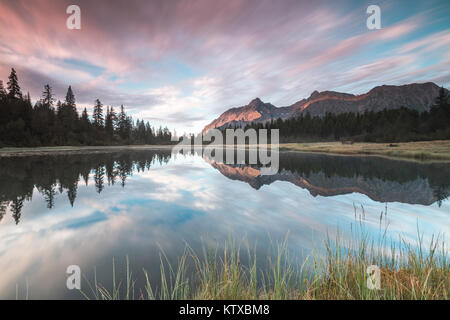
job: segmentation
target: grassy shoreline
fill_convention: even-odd
[[[417,160],[424,161],[429,160],[450,161],[450,140],[438,140],[434,141],[407,142],[403,143],[365,143],[343,144],[339,142],[296,143],[290,143],[280,144],[280,151],[295,151],[315,153],[322,153],[342,155],[361,156],[377,156],[409,160]]]
[[[434,141],[428,141],[397,143],[365,143],[343,144],[340,142],[321,142],[299,143],[283,143],[279,145],[280,151],[319,153],[354,156],[375,156],[407,160],[424,161],[450,161],[450,140],[438,140]],[[46,147],[24,148],[14,148],[10,147],[0,148],[0,157],[26,156],[33,155],[61,154],[90,153],[104,153],[113,151],[128,150],[169,150],[173,148],[173,145],[126,145],[122,146],[68,146]]]
[[[122,146],[69,146],[35,147],[10,147],[0,148],[0,158],[5,157],[27,156],[46,155],[50,155],[54,154],[59,155],[71,154],[90,153],[105,153],[114,151],[127,150],[171,150],[173,147],[173,145],[126,145]]]
[[[124,279],[118,281],[115,276],[118,272],[113,259],[113,280],[108,285],[109,289],[96,281],[97,277],[94,274],[94,283],[89,283],[90,292],[79,291],[85,299],[116,300],[124,299],[161,300],[242,300],[348,300],[423,300],[449,300],[450,278],[450,266],[447,260],[448,249],[435,237],[425,249],[421,240],[416,248],[404,243],[392,243],[386,247],[379,247],[364,235],[355,242],[344,242],[337,235],[336,239],[326,241],[326,252],[324,256],[316,255],[309,257],[309,263],[296,264],[291,261],[287,248],[286,241],[276,244],[274,254],[268,254],[266,259],[268,263],[262,268],[256,260],[255,251],[247,247],[242,249],[241,244],[229,240],[221,249],[205,247],[199,255],[188,246],[175,266],[170,265],[162,252],[160,268],[156,272],[160,280],[155,287],[151,283],[152,272],[142,271],[146,282],[143,287],[136,288],[128,257],[126,259],[126,268]],[[368,266],[377,265],[380,271],[380,288],[375,290],[368,287]],[[188,266],[193,267],[193,274],[188,272]]]

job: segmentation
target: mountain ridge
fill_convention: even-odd
[[[439,92],[440,87],[432,82],[426,82],[424,83],[414,83],[396,86],[397,85],[385,85],[377,86],[365,93],[358,95],[333,91],[313,91],[308,98],[304,98],[288,106],[281,107],[277,107],[270,103],[265,103],[259,98],[255,98],[247,105],[231,108],[227,110],[205,127],[201,132],[204,133],[211,129],[216,128],[222,129],[228,126],[234,127],[239,126],[244,126],[252,122],[260,122],[264,123],[273,119],[286,119],[299,116],[303,113],[307,112],[312,116],[323,116],[328,112],[337,114],[341,113],[350,112],[359,113],[367,111],[381,111],[384,109],[396,109],[403,107],[416,110],[420,112],[428,111],[432,105]]]

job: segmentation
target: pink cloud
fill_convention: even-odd
[[[180,93],[175,99],[188,108],[189,103],[196,104],[189,109],[196,110],[195,118],[211,119],[228,107],[243,105],[257,96],[279,105],[290,104],[306,96],[314,90],[339,88],[353,81],[352,88],[363,90],[395,77],[407,81],[413,78],[412,70],[423,57],[414,51],[449,39],[446,32],[433,34],[423,39],[417,39],[417,32],[426,20],[430,11],[424,11],[378,30],[370,31],[365,28],[365,7],[325,2],[250,0],[197,0],[171,1],[117,0],[76,1],[81,6],[82,30],[68,30],[65,26],[67,15],[65,10],[71,1],[20,0],[14,1],[0,0],[0,28],[7,31],[0,33],[0,78],[5,79],[12,65],[17,68],[26,88],[36,95],[40,95],[41,87],[48,81],[63,94],[69,84],[74,85],[80,102],[91,103],[97,97],[102,98],[106,104],[129,104],[131,109],[146,115],[158,112],[158,118],[162,118],[161,110],[170,106],[161,104],[161,98],[149,90],[172,86]],[[370,48],[380,48],[386,43],[395,44],[406,36],[415,36],[415,41],[399,45],[377,57],[370,55]],[[194,72],[171,75],[165,66],[173,61]],[[392,3],[388,2],[382,9],[387,11]],[[87,64],[87,68],[78,67],[77,62]],[[214,79],[213,83],[200,81],[200,79]],[[89,65],[100,70],[96,72],[89,70]],[[399,54],[409,59],[401,60]],[[373,76],[374,70],[381,76]],[[446,47],[432,47],[441,50]]]

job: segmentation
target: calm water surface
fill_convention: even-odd
[[[368,233],[376,237],[384,232],[393,237],[401,236],[408,241],[416,240],[418,227],[426,240],[438,233],[450,234],[450,204],[447,198],[450,193],[450,165],[445,163],[423,164],[371,157],[363,158],[295,153],[280,153],[280,171],[274,176],[261,176],[258,167],[245,165],[232,166],[219,163],[195,154],[173,156],[170,151],[140,150],[78,155],[34,156],[0,159],[0,278],[0,298],[16,298],[16,289],[20,298],[45,298],[82,298],[79,292],[67,290],[65,283],[67,265],[78,264],[87,278],[92,279],[94,266],[100,282],[108,286],[111,281],[112,258],[117,262],[118,274],[123,270],[124,260],[128,255],[134,274],[140,274],[143,267],[157,276],[161,249],[172,262],[182,254],[186,242],[196,251],[205,243],[222,243],[231,236],[237,239],[245,238],[252,245],[256,244],[258,254],[263,260],[271,241],[284,239],[288,235],[289,248],[300,260],[313,249],[321,246],[327,232],[333,233],[338,228],[347,235],[358,225],[362,225]],[[143,278],[137,275],[138,284]]]

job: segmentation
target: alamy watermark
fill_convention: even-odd
[[[172,150],[172,154],[184,153],[193,151],[218,163],[234,165],[246,164],[253,165],[260,165],[261,175],[273,175],[279,172],[279,129],[274,129],[270,130],[264,129],[254,130],[256,129],[225,129],[225,139],[221,130],[215,129],[210,129],[207,133],[198,135],[194,137],[184,137]],[[270,135],[270,144],[269,140]]]
[[[366,284],[367,284],[368,289],[373,290],[380,290],[381,288],[381,275],[380,268],[375,265],[371,265],[367,267],[366,272],[368,276]]]
[[[66,26],[69,30],[73,30],[75,29],[80,30],[81,28],[81,10],[79,6],[77,5],[71,5],[67,7],[66,12],[66,13],[70,15],[67,19],[66,22]]]
[[[73,29],[80,30],[81,28],[81,8],[77,5],[69,5],[66,10],[66,13],[70,15],[66,21],[66,27],[70,30],[75,30]],[[366,14],[370,14],[366,21],[366,25],[369,30],[381,29],[381,8],[377,5],[369,5],[366,10]]]
[[[66,282],[66,285],[67,289],[72,290],[76,289],[79,290],[81,289],[81,270],[79,266],[77,265],[71,265],[67,267],[66,272],[68,275]]]
[[[367,18],[366,23],[366,25],[369,30],[380,29],[381,29],[381,10],[379,6],[377,5],[371,5],[367,7],[366,13],[371,15]]]

